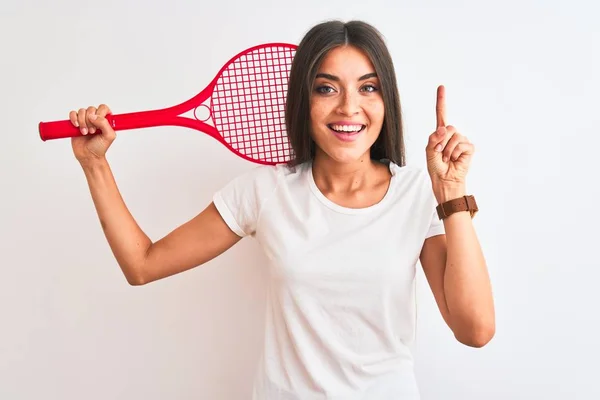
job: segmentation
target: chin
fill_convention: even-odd
[[[366,153],[368,156],[369,148],[361,150],[348,148],[345,149],[339,148],[335,149],[324,149],[323,152],[326,157],[337,163],[344,164],[352,163],[364,158]]]
[[[371,142],[367,143],[356,143],[352,146],[336,145],[325,149],[325,153],[332,159],[340,163],[349,163],[356,162],[362,159],[369,158],[370,156],[370,152]]]

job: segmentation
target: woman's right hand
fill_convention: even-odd
[[[69,118],[72,124],[80,129],[82,136],[72,137],[72,146],[75,157],[83,166],[104,159],[107,151],[116,137],[115,132],[106,118],[106,115],[111,113],[110,108],[102,103],[98,108],[91,106],[87,108],[82,108],[77,111],[70,111]]]

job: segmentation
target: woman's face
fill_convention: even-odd
[[[360,50],[350,45],[332,49],[324,59],[316,77],[311,95],[310,118],[312,138],[317,143],[316,157],[325,157],[341,163],[353,162],[370,155],[370,148],[379,136],[384,118],[384,105],[379,82],[374,67],[368,57]]]

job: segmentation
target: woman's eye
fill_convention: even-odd
[[[363,86],[362,90],[368,92],[374,92],[378,90],[374,85],[366,85],[364,86]]]
[[[324,94],[331,93],[333,90],[334,89],[328,86],[320,86],[316,88],[317,93]]]

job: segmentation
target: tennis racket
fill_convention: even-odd
[[[270,165],[287,162],[293,155],[287,136],[284,114],[290,68],[297,46],[284,43],[269,43],[252,47],[237,54],[224,65],[207,87],[195,96],[176,106],[161,109],[120,114],[110,114],[105,116],[115,131],[162,126],[180,126],[198,130],[207,134],[219,141],[235,154],[247,160],[257,163]],[[39,122],[39,133],[42,141],[79,136],[83,134],[68,120]],[[197,117],[200,106],[208,109],[208,117],[201,119]],[[210,98],[210,105],[203,104]],[[182,116],[190,112],[190,117]]]

